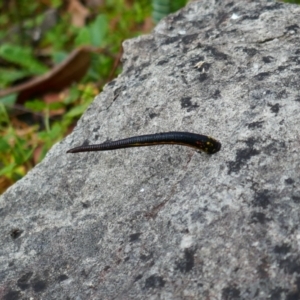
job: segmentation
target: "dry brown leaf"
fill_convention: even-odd
[[[29,127],[20,129],[16,129],[15,132],[16,133],[18,137],[22,137],[26,136],[31,135],[36,132],[36,127],[34,126]]]
[[[10,179],[4,176],[0,176],[0,195],[6,191],[6,189],[14,183],[13,180]]]
[[[90,46],[83,46],[76,49],[69,55],[65,61],[55,67],[47,73],[41,76],[32,79],[27,82],[21,84],[4,90],[0,91],[0,97],[2,97],[12,93],[18,93],[17,103],[24,103],[28,99],[34,96],[45,94],[47,92],[59,91],[65,87],[71,84],[80,80],[85,74],[89,67],[90,61],[90,54],[93,52],[101,52],[101,51]]]
[[[38,146],[34,149],[33,156],[33,161],[35,165],[40,162],[40,160],[42,152],[43,147],[44,146],[40,145]]]
[[[71,23],[76,27],[83,27],[85,24],[86,19],[90,14],[88,9],[84,6],[77,0],[69,0],[69,5],[67,10],[71,15],[72,19]]]
[[[152,17],[147,17],[144,21],[142,28],[142,32],[147,33],[145,32],[150,32],[153,28],[154,24],[153,23]]]
[[[85,3],[87,7],[96,8],[97,8],[104,5],[105,4],[105,0],[86,0]]]

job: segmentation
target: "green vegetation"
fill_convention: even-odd
[[[121,44],[123,40],[149,32],[160,18],[180,8],[186,4],[187,0],[114,0],[98,1],[99,5],[92,7],[84,6],[77,0],[70,1],[54,0],[36,1],[12,0],[0,2],[0,10],[4,12],[0,16],[0,194],[12,184],[21,178],[36,164],[41,161],[52,145],[71,132],[77,121],[96,95],[100,93],[104,84],[110,81],[121,72],[120,60],[122,52]],[[70,58],[70,53],[75,49],[79,50],[77,60],[64,68],[63,63],[60,68],[68,75],[65,84],[59,88],[52,88],[57,86],[55,69],[59,64],[64,62]],[[32,78],[41,78],[45,74],[50,74],[51,80],[38,85],[34,83],[30,95],[26,94],[28,87],[28,81]],[[75,71],[72,66],[78,66],[87,56],[91,58],[86,70],[83,65],[78,72],[82,75],[80,79],[73,77]],[[14,89],[9,93],[2,93],[10,88]]]
[[[284,2],[296,4],[300,4],[300,0],[284,0]]]

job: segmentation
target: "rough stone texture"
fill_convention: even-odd
[[[106,86],[81,119],[73,133],[50,151],[44,161],[3,195],[0,202],[0,299],[100,299],[300,299],[300,94],[300,6],[264,1],[200,0],[162,21],[151,34],[124,42],[124,69],[121,75]],[[222,141],[223,147],[219,153],[209,156],[181,146],[160,146],[93,153],[65,154],[66,150],[85,142],[94,143],[137,135],[172,130],[190,131],[210,135]]]

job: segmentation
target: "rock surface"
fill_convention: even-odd
[[[184,9],[160,22],[152,34],[124,42],[124,72],[108,85],[92,104],[79,122],[74,132],[50,151],[44,161],[5,193],[0,199],[0,299],[285,299],[300,299],[300,76],[300,6],[264,1],[201,0],[193,2]],[[104,152],[65,154],[66,150],[84,143],[97,143],[142,134],[170,131],[174,130],[195,132],[210,135],[222,142],[221,152],[211,156],[180,146],[162,146],[126,149]]]

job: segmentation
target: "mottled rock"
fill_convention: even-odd
[[[74,132],[50,151],[44,161],[5,193],[0,200],[1,229],[0,234],[0,299],[123,299],[300,299],[300,93],[300,7],[271,1],[200,0],[190,3],[186,8],[160,22],[151,34],[124,42],[123,72],[118,78],[109,83],[84,114]],[[221,151],[211,156],[180,146],[162,146],[126,149],[104,152],[66,154],[66,150],[84,143],[97,143],[142,134],[170,131],[192,131],[209,135],[223,142]]]

